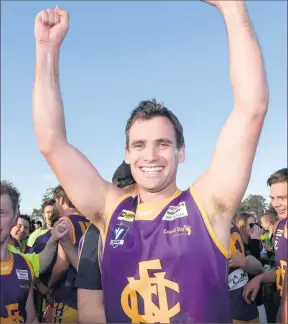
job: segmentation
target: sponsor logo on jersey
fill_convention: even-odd
[[[228,281],[229,291],[238,289],[244,287],[248,282],[248,275],[245,271],[241,269],[237,269],[228,275]]]
[[[29,280],[29,278],[28,271],[26,270],[22,270],[16,269],[16,273],[19,280]]]
[[[181,202],[176,206],[170,206],[161,220],[172,221],[178,218],[182,218],[188,216],[187,210],[185,202]]]
[[[124,243],[124,238],[126,235],[129,229],[129,227],[123,224],[117,224],[114,232],[114,236],[112,240],[110,241],[110,245],[114,248],[118,247],[119,245],[123,245]]]
[[[182,226],[184,227],[176,227],[171,230],[164,229],[164,234],[168,235],[177,236],[181,236],[186,235],[190,236],[192,232],[191,227],[192,226],[186,225]]]
[[[117,219],[120,220],[129,222],[133,222],[135,218],[135,214],[134,212],[123,209],[119,215]]]

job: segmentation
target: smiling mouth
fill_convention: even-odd
[[[281,209],[280,211],[280,209],[276,209],[277,213],[281,214],[281,213],[285,212],[285,209]]]
[[[156,166],[158,167],[140,167],[141,171],[146,174],[156,174],[160,172],[165,168],[161,166]]]

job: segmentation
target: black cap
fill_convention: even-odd
[[[117,168],[112,178],[112,182],[114,183],[116,182],[118,187],[121,188],[123,188],[129,185],[136,183],[132,175],[130,165],[123,161],[121,165]]]

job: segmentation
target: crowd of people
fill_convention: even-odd
[[[41,11],[35,19],[36,57],[33,96],[33,119],[39,150],[61,183],[53,190],[53,198],[42,205],[44,224],[37,224],[32,232],[29,216],[20,214],[20,192],[8,181],[1,181],[1,298],[0,315],[1,323],[106,323],[259,323],[276,322],[287,323],[287,187],[288,181],[287,168],[279,169],[269,177],[267,183],[270,189],[271,204],[277,213],[277,218],[270,214],[256,215],[251,211],[244,213],[237,212],[250,180],[253,162],[269,102],[269,92],[261,50],[247,12],[244,0],[230,1],[203,0],[218,9],[226,25],[229,40],[230,74],[234,95],[234,107],[221,132],[209,168],[185,190],[180,190],[176,185],[177,166],[185,160],[185,143],[182,124],[173,113],[155,100],[142,101],[133,111],[125,126],[126,148],[125,160],[116,171],[111,182],[104,180],[94,166],[84,155],[67,141],[63,107],[59,79],[59,62],[60,48],[69,28],[69,13],[59,8]]]

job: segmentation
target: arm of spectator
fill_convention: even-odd
[[[48,289],[53,288],[56,283],[60,280],[65,273],[69,267],[70,263],[63,249],[59,243],[58,248],[57,255],[57,259],[55,264],[53,268],[50,280],[48,284]]]
[[[31,323],[33,324],[38,323],[38,321],[35,309],[33,296],[34,282],[33,280],[32,283],[30,287],[29,293],[25,308],[27,316],[26,321],[27,323]]]
[[[74,268],[76,271],[77,269],[79,260],[78,255],[77,248],[72,244],[73,243],[69,240],[65,241],[60,241],[61,246],[64,251],[66,256],[70,263]]]
[[[39,269],[40,274],[45,273],[45,272],[49,267],[52,262],[57,249],[57,241],[56,241],[51,237],[48,241],[43,251],[38,254],[39,258],[40,271]]]
[[[261,262],[251,255],[249,255],[245,257],[245,264],[243,268],[248,274],[253,275],[258,275],[264,273],[264,269]]]
[[[44,249],[39,255],[40,270],[40,274],[45,272],[48,268],[52,262],[57,249],[58,241],[67,236],[68,232],[69,232],[69,228],[66,221],[60,219],[59,221],[55,223],[53,230],[51,232],[51,237],[48,241]]]
[[[261,285],[261,283],[275,283],[276,279],[276,274],[275,269],[274,269],[257,276],[250,281],[249,281],[247,285],[245,285],[243,292],[243,297],[245,301],[247,304],[251,304],[251,302],[254,302]]]
[[[288,323],[288,274],[287,269],[285,273],[284,283],[283,294],[281,300],[280,306],[277,314],[276,323]]]

